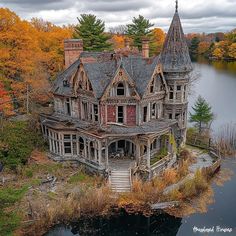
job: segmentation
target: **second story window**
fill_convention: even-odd
[[[117,96],[124,96],[125,94],[125,88],[123,83],[119,83],[117,86]]]
[[[93,106],[94,110],[94,121],[97,122],[98,120],[98,105],[94,104]]]
[[[170,87],[169,98],[171,100],[173,100],[174,96],[173,89],[173,87]]]
[[[118,123],[119,123],[123,124],[124,122],[124,107],[122,106],[118,106],[118,110],[117,119]]]
[[[147,122],[147,106],[146,106],[144,107],[143,108],[143,122]]]
[[[70,100],[68,97],[66,100],[66,114],[70,116],[71,116],[71,107]]]

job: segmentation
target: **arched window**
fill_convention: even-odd
[[[120,96],[124,96],[125,94],[125,88],[123,83],[119,83],[117,86],[117,95]]]

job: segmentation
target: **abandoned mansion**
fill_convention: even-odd
[[[142,38],[142,51],[132,48],[127,39],[123,48],[113,52],[89,52],[83,51],[83,41],[79,39],[69,39],[64,41],[65,53],[65,70],[57,78],[53,86],[54,106],[54,111],[51,115],[41,113],[41,123],[44,136],[49,141],[50,157],[58,161],[70,160],[77,161],[95,172],[104,173],[118,163],[130,163],[138,169],[144,170],[151,176],[155,175],[163,169],[176,164],[176,147],[185,143],[187,119],[188,92],[192,65],[180,20],[177,7],[161,53],[157,56],[149,57],[149,43],[147,38]]]

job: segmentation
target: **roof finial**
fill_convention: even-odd
[[[178,11],[178,0],[176,0],[176,14]]]

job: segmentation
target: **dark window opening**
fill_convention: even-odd
[[[172,114],[169,114],[169,119],[172,119]]]
[[[94,104],[94,120],[97,121],[98,121],[98,105]]]
[[[143,108],[143,122],[147,122],[147,106]]]
[[[124,96],[125,94],[125,89],[123,83],[119,83],[117,87],[117,95],[120,96]]]
[[[84,142],[83,138],[80,137],[79,140],[79,148],[81,155],[84,149]]]
[[[118,120],[117,118],[118,122],[119,123],[124,123],[124,107],[122,106],[118,106]]]
[[[181,86],[177,86],[177,91],[180,91],[181,90]]]
[[[68,97],[66,100],[66,111],[67,115],[69,115],[70,117],[71,113],[71,109],[70,100]]]
[[[152,106],[151,115],[152,113],[152,118],[156,118],[156,103],[153,103]]]
[[[65,154],[71,154],[71,142],[64,142],[64,148]]]
[[[169,98],[169,99],[173,99],[173,94],[175,93],[171,92],[170,91]]]
[[[153,93],[154,91],[154,80],[153,80],[150,85],[150,93]]]

